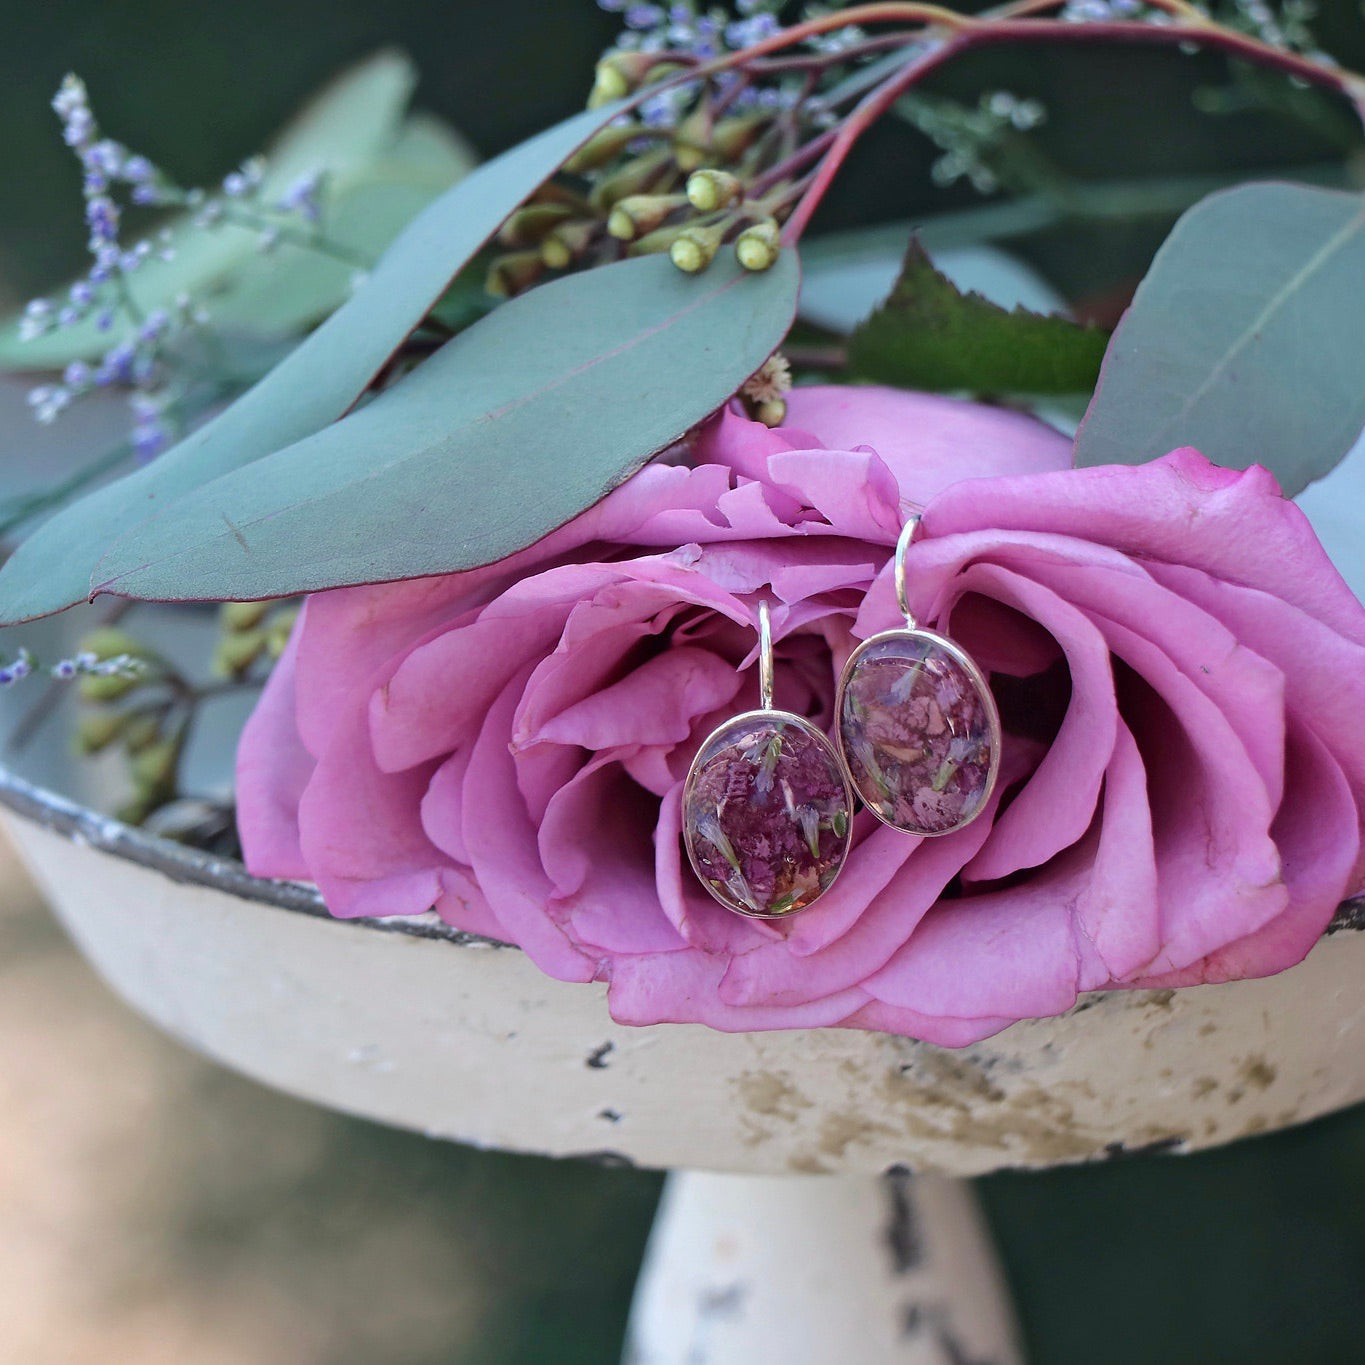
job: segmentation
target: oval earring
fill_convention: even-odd
[[[769,919],[786,918],[809,907],[830,887],[844,865],[850,846],[854,799],[846,773],[830,740],[812,722],[794,713],[773,709],[773,645],[766,601],[759,606],[760,708],[728,719],[706,738],[691,766],[683,790],[683,836],[689,859],[698,879],[721,905],[744,916]]]
[[[905,557],[921,525],[917,514],[906,523],[896,546],[894,568],[897,601],[907,625],[876,634],[858,645],[843,668],[836,701],[837,734],[841,755],[855,791],[876,817],[892,827],[919,836],[942,836],[963,828],[983,811],[994,787],[1000,763],[1001,731],[997,707],[982,671],[965,651],[941,634],[920,627],[908,606]]]

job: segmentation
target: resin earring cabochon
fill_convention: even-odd
[[[994,786],[999,766],[1001,738],[998,712],[986,680],[972,659],[951,641],[931,631],[902,628],[872,636],[855,648],[842,673],[836,704],[839,747],[852,785],[867,807],[883,822],[908,833],[926,836],[946,835],[964,827],[983,810]]]
[[[832,743],[813,723],[788,711],[762,710],[742,714],[725,722],[706,739],[692,764],[683,791],[683,834],[688,856],[699,879],[718,902],[743,916],[781,919],[807,908],[828,889],[844,865],[852,836],[853,794]]]

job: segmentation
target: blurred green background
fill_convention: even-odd
[[[614,1361],[660,1177],[471,1151],[328,1114],[266,1092],[183,1053],[129,1016],[91,979],[11,868],[0,893],[0,1361],[372,1362],[495,1365]],[[76,165],[62,150],[48,102],[65,70],[82,74],[106,131],[171,168],[185,183],[209,183],[262,144],[311,91],[344,64],[390,42],[411,51],[424,74],[417,104],[443,114],[487,155],[578,105],[615,22],[585,0],[432,5],[428,0],[238,0],[226,5],[51,0],[42,6],[3,0],[0,50],[0,297],[14,302],[53,285],[80,266],[83,240]],[[1365,1274],[1365,1114],[1353,1113],[1195,1158],[1143,1158],[1043,1175],[1003,1174],[978,1183],[1009,1270],[1034,1361],[1041,1363],[1360,1362]],[[1048,104],[1043,146],[1055,165],[1080,178],[1306,166],[1358,156],[1359,137],[1342,110],[1282,88],[1286,108],[1196,118],[1195,93],[1226,82],[1223,62],[1156,52],[1036,51],[986,56],[942,78],[941,92],[1004,86]],[[888,125],[854,159],[823,224],[841,226],[974,202],[970,191],[934,192],[926,172],[935,154],[902,127]],[[1040,233],[1021,247],[1069,296],[1101,308],[1131,287],[1169,224]],[[1327,3],[1316,29],[1327,48],[1358,67],[1365,59],[1365,24],[1355,0]]]

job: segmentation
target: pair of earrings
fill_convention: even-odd
[[[998,774],[1001,739],[997,708],[981,669],[959,646],[940,634],[920,627],[907,604],[905,557],[920,525],[915,515],[901,533],[893,560],[897,601],[907,624],[869,637],[854,650],[843,670],[836,696],[836,745],[807,718],[774,708],[771,628],[766,601],[759,608],[760,708],[725,721],[703,743],[689,771],[683,794],[683,836],[691,864],[702,884],[724,907],[751,918],[780,919],[807,908],[832,885],[849,855],[856,794],[880,821],[904,832],[927,837],[952,833],[970,823],[985,808]]]

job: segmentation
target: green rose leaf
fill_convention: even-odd
[[[1291,184],[1261,183],[1212,194],[1183,215],[1163,245],[1110,343],[1098,387],[1077,437],[1077,464],[1143,463],[1181,446],[1194,446],[1214,462],[1236,469],[1258,463],[1270,468],[1290,497],[1330,470],[1349,451],[1365,425],[1365,351],[1359,340],[1361,300],[1365,300],[1365,196]]]
[[[478,168],[437,199],[406,227],[351,298],[306,338],[279,365],[227,409],[143,469],[101,489],[56,514],[22,543],[0,571],[0,625],[58,612],[87,598],[94,562],[116,538],[182,496],[220,476],[304,438],[340,417],[358,398],[463,267],[488,240],[508,214],[618,111],[615,105],[574,115]]]
[[[1248,184],[1204,198],[1174,225],[1110,342],[1099,384],[1076,440],[1076,464],[1140,464],[1187,444],[1234,471],[1264,463],[1290,497],[1329,471],[1350,450],[1365,424],[1365,352],[1358,338],[1361,299],[1365,299],[1365,196],[1290,184]]]
[[[1090,392],[1098,373],[1107,338],[1103,330],[1079,325],[1059,316],[1035,314],[1018,306],[1009,312],[976,293],[964,294],[934,267],[918,238],[912,237],[899,278],[888,300],[851,334],[847,351],[852,377],[907,388],[944,392],[1050,395]]]
[[[310,437],[190,493],[119,541],[97,566],[95,590],[151,599],[252,599],[464,570],[499,560],[533,543],[593,504],[723,403],[781,342],[794,317],[800,276],[794,251],[787,250],[767,273],[751,274],[727,260],[698,277],[683,276],[664,256],[630,260],[548,283],[507,304],[447,343],[434,357],[366,406]]]

